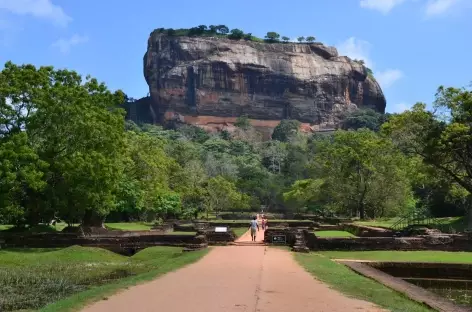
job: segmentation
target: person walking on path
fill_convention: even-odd
[[[256,241],[256,238],[257,232],[255,231],[259,231],[259,225],[257,220],[257,216],[254,216],[253,220],[251,220],[250,224],[250,228],[252,241]]]

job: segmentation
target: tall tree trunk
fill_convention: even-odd
[[[105,216],[98,215],[95,211],[91,210],[86,210],[82,221],[82,225],[88,227],[99,227],[104,228],[104,226]]]
[[[363,220],[365,219],[365,199],[367,190],[367,186],[364,182],[364,188],[361,194],[361,195],[358,206],[359,208],[360,219]]]
[[[469,207],[468,211],[467,212],[467,228],[468,230],[472,230],[472,207]]]

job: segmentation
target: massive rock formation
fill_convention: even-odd
[[[154,32],[149,38],[147,51],[144,57],[144,74],[149,87],[151,98],[149,112],[155,122],[172,119],[209,128],[230,127],[239,115],[247,115],[256,127],[274,128],[281,119],[296,119],[304,123],[304,128],[312,131],[336,127],[343,112],[358,107],[367,107],[384,113],[386,103],[383,93],[376,81],[364,66],[344,56],[339,56],[335,47],[328,47],[318,43],[307,44],[285,43],[264,43],[205,37],[172,37]]]

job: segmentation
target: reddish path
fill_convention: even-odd
[[[383,311],[367,302],[346,297],[316,280],[296,263],[289,252],[274,248],[254,246],[216,247],[199,262],[163,276],[151,282],[133,287],[111,297],[107,300],[98,302],[84,309],[83,312],[103,312],[107,311],[120,312],[148,312],[155,311],[178,312],[291,312],[363,312]],[[258,234],[258,241],[264,236],[261,230]]]

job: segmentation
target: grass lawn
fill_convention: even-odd
[[[374,303],[393,312],[425,312],[431,310],[425,306],[410,300],[401,294],[374,281],[357,274],[346,267],[331,260],[323,255],[315,253],[306,254],[298,253],[295,256],[296,260],[309,272],[317,278],[343,293],[347,295]]]
[[[150,230],[154,223],[136,222],[124,222],[122,223],[105,223],[106,227],[112,230],[137,231],[146,230]],[[53,226],[42,224],[35,226],[28,230],[31,232],[49,232],[62,231],[68,224],[60,222]],[[0,225],[0,231],[9,229],[13,227],[12,225]],[[78,227],[78,224],[73,225]]]
[[[170,247],[156,247],[148,248],[130,257],[122,256],[103,249],[74,246],[69,248],[59,249],[22,249],[0,250],[0,311],[30,310],[51,311],[69,311],[78,309],[90,301],[99,300],[114,293],[119,289],[152,279],[159,275],[196,261],[206,254],[207,250],[191,252],[182,252],[182,248]]]
[[[172,232],[168,232],[163,235],[189,235],[193,236],[196,235],[196,232],[179,231],[176,231]]]
[[[356,236],[349,232],[343,231],[315,231],[315,235],[318,237],[323,238],[337,238],[335,237],[343,238],[356,237]]]
[[[246,228],[234,228],[232,229],[235,233],[238,238],[240,237],[248,231],[249,227],[244,227]]]
[[[0,231],[2,231],[12,228],[10,227],[14,227],[11,225],[0,225]]]
[[[359,221],[353,222],[356,224],[375,227],[380,227],[389,228],[393,226],[399,219],[400,218],[390,218],[388,219],[369,220],[367,221]]]
[[[333,259],[347,259],[366,260],[389,261],[427,262],[472,263],[472,252],[455,252],[433,251],[363,251],[355,252],[333,251],[320,252],[320,254]]]
[[[105,226],[109,229],[115,230],[132,231],[143,231],[150,230],[154,224],[155,223],[135,222],[123,222],[121,223],[106,223]]]
[[[443,231],[448,232],[462,232],[467,229],[467,221],[465,217],[448,217],[444,218],[437,218],[438,223],[431,226],[436,227]],[[368,226],[378,227],[391,228],[400,218],[391,218],[389,219],[383,219],[363,221],[359,221],[353,222],[356,224]]]

